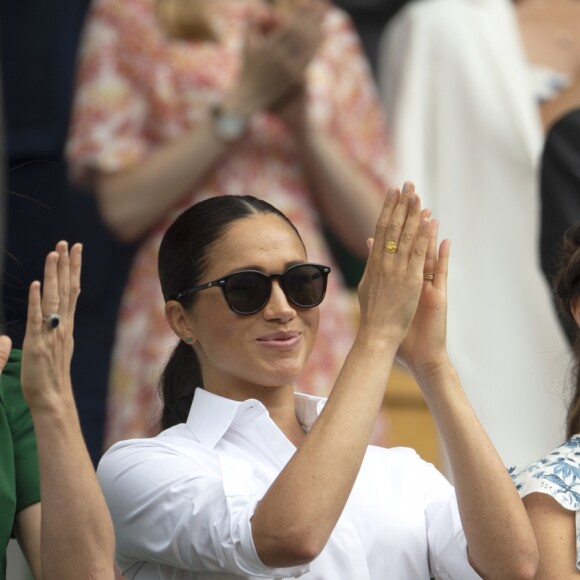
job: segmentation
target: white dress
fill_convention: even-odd
[[[451,240],[448,341],[449,351],[471,401],[484,426],[506,464],[527,463],[561,440],[564,417],[561,392],[562,374],[566,372],[567,347],[551,305],[549,289],[541,274],[539,263],[539,195],[537,189],[537,166],[543,140],[541,125],[512,5],[506,0],[424,0],[408,3],[390,22],[383,35],[380,52],[380,83],[400,178],[413,180],[419,193],[441,223],[440,236]]]

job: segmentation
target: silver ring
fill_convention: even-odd
[[[60,317],[57,313],[53,313],[43,317],[43,320],[46,324],[50,330],[54,329],[58,327],[60,323]]]

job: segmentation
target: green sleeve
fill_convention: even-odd
[[[31,413],[22,393],[20,380],[21,366],[21,351],[13,349],[1,378],[4,397],[5,408],[13,439],[16,493],[16,513],[40,500],[40,485],[37,447]]]

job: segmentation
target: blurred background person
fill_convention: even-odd
[[[540,455],[547,442],[555,445],[561,438],[560,428],[564,411],[559,394],[561,360],[566,352],[565,340],[550,302],[549,290],[540,272],[538,251],[539,225],[538,165],[545,129],[570,108],[576,90],[580,56],[580,4],[572,0],[509,2],[505,0],[421,0],[406,4],[386,26],[380,49],[380,84],[399,175],[412,176],[418,189],[444,225],[443,235],[457,241],[458,249],[450,276],[449,350],[468,386],[468,395],[505,463],[527,462]],[[525,401],[525,414],[518,413]]]
[[[388,179],[388,150],[382,115],[368,64],[351,22],[344,12],[324,2],[295,0],[270,3],[257,0],[96,0],[91,6],[80,54],[75,100],[67,153],[75,178],[95,191],[103,219],[120,240],[140,242],[125,291],[117,326],[108,401],[107,446],[116,440],[154,432],[158,418],[156,386],[161,366],[174,342],[164,317],[156,267],[158,247],[165,228],[182,209],[203,198],[225,194],[252,194],[267,199],[285,212],[300,229],[315,261],[335,265],[322,229],[327,225],[350,251],[365,255],[365,240],[372,231]],[[353,337],[352,308],[344,281],[338,276],[329,284],[326,313],[311,363],[302,378],[311,393],[327,394]]]

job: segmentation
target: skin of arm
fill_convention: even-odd
[[[108,510],[103,497],[82,435],[70,380],[70,362],[72,355],[72,333],[74,312],[80,288],[81,246],[76,244],[69,255],[67,242],[59,242],[46,259],[42,300],[40,294],[40,283],[34,282],[30,288],[28,318],[22,358],[22,388],[32,413],[38,448],[42,502],[23,511],[18,517],[17,534],[27,555],[36,580],[114,579],[114,532]],[[56,329],[49,329],[42,319],[43,313],[59,312],[60,324]]]
[[[446,349],[446,286],[449,250],[449,242],[444,240],[439,250],[439,258],[435,260],[436,248],[430,246],[426,260],[426,271],[435,273],[434,283],[426,282],[419,304],[415,320],[398,354],[398,358],[411,370],[421,389],[435,421],[449,460],[461,519],[468,546],[468,560],[481,577],[501,580],[530,579],[534,577],[538,562],[538,551],[533,531],[523,505],[506,469],[482,427],[463,390],[458,377],[447,356]]]
[[[365,255],[367,249],[364,242],[371,234],[381,207],[382,194],[377,185],[363,173],[352,160],[348,158],[338,143],[322,128],[311,122],[294,123],[298,130],[297,138],[302,162],[317,200],[320,211],[328,224],[350,251],[359,256]]]
[[[576,567],[576,541],[575,512],[563,508],[558,502],[548,495],[540,493],[533,493],[526,496],[523,501],[536,535],[540,553],[540,561],[535,580],[551,580],[557,578],[563,580],[571,580],[580,578],[580,573]]]
[[[367,447],[397,349],[413,317],[421,288],[424,258],[431,231],[428,211],[421,211],[418,197],[406,191],[399,197],[398,191],[390,189],[378,223],[364,276],[359,287],[359,298],[361,305],[361,325],[353,346],[324,409],[294,455],[259,503],[252,519],[252,532],[257,551],[262,561],[269,566],[287,566],[308,562],[315,558],[325,546],[351,492]],[[397,254],[388,254],[384,248],[387,239],[398,239],[403,235]]]
[[[580,107],[580,81],[577,76],[580,71],[580,52],[576,43],[567,41],[567,37],[576,38],[580,31],[578,24],[580,16],[580,7],[575,1],[562,1],[551,3],[535,2],[524,0],[515,0],[515,11],[524,48],[529,61],[563,73],[572,80],[572,84],[552,98],[539,105],[540,115],[545,132],[548,132],[552,125],[569,112]]]
[[[41,549],[40,545],[41,527],[41,503],[39,502],[28,507],[17,514],[14,530],[14,534],[29,566],[34,579],[42,578],[41,565]]]
[[[449,458],[461,518],[468,545],[468,552],[470,563],[482,578],[505,579],[532,579],[538,562],[538,552],[532,529],[514,485],[467,399],[454,370],[449,363],[444,363],[437,369],[427,373],[415,375],[424,392],[428,405],[435,420]]]
[[[576,78],[572,84],[561,92],[556,98],[548,100],[540,105],[540,112],[544,128],[547,133],[553,124],[568,113],[576,109],[580,108],[580,79]]]
[[[101,213],[105,222],[118,237],[125,241],[137,240],[168,214],[178,201],[200,182],[232,145],[223,141],[215,133],[212,121],[212,112],[208,109],[204,120],[192,130],[174,141],[161,145],[141,164],[113,173],[96,172],[94,185]],[[319,31],[325,8],[321,2],[311,2],[301,8],[301,12],[292,18],[269,23],[269,31],[262,30],[259,23],[249,23],[240,82],[223,98],[222,109],[242,114],[245,118],[268,108],[301,83],[306,67],[316,52],[320,41]]]

